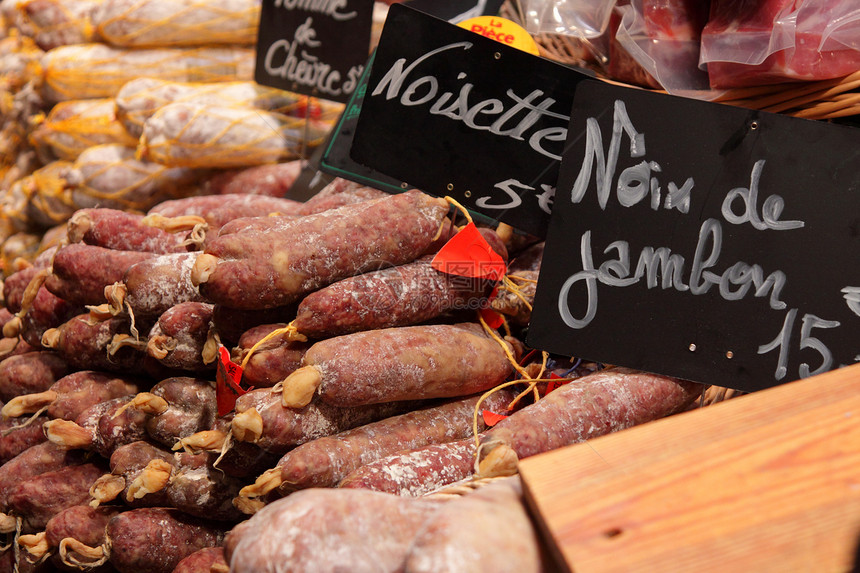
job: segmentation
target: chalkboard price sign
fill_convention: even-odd
[[[396,3],[390,9],[374,59],[369,82],[361,109],[350,154],[355,161],[436,196],[450,195],[472,210],[539,237],[546,233],[574,92],[578,84],[589,77],[575,70],[532,55]]]
[[[321,1],[299,0],[263,0],[258,37],[255,72],[255,80],[260,84],[343,103],[348,101],[356,87],[368,55],[373,12],[373,0],[333,0]]]
[[[860,129],[590,82],[577,90],[527,343],[541,349],[747,391],[756,390],[860,362]]]

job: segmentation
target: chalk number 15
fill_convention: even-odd
[[[812,372],[808,363],[801,363],[799,367],[799,376],[804,378],[822,373],[830,370],[833,362],[832,354],[825,344],[810,334],[814,328],[835,328],[841,325],[838,321],[825,320],[811,314],[805,314],[802,319],[800,338],[800,349],[814,349],[821,355],[822,361],[819,367]],[[782,329],[774,340],[758,348],[758,354],[764,354],[778,348],[779,352],[778,365],[775,372],[775,379],[780,380],[786,375],[789,351],[789,344],[797,313],[797,309],[791,309],[786,316]]]

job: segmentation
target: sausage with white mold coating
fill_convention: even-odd
[[[106,543],[110,550],[110,563],[121,573],[170,573],[182,559],[203,548],[221,546],[224,536],[224,530],[205,521],[188,515],[175,509],[159,508],[142,508],[124,512],[112,518],[106,528]]]
[[[552,570],[552,564],[543,554],[540,541],[524,505],[521,485],[518,477],[509,477],[489,484],[449,501],[424,523],[414,539],[405,562],[405,573],[464,573],[474,571],[516,571],[520,573],[541,573]]]
[[[101,547],[105,540],[105,529],[110,519],[126,509],[118,506],[106,506],[94,508],[87,505],[75,505],[58,513],[47,522],[45,529],[45,539],[48,549],[52,554],[51,561],[53,565],[64,571],[76,571],[85,570],[97,573],[110,571],[110,567],[106,564],[96,565],[106,558]]]
[[[276,231],[237,233],[220,236],[208,245],[206,250],[195,262],[192,279],[206,297],[216,303],[235,308],[271,308],[291,303],[308,293],[340,279],[358,274],[383,262],[394,265],[408,262],[422,255],[436,236],[448,208],[446,200],[432,198],[419,192],[407,192],[402,194],[365,202],[299,218]]]
[[[504,381],[513,369],[507,351],[512,353],[513,347],[506,341],[497,341],[488,336],[479,324],[462,323],[455,325],[430,325],[399,327],[355,333],[316,342],[305,354],[303,367],[284,380],[283,395],[285,405],[296,407],[306,405],[316,393],[325,402],[338,407],[365,405],[388,401],[411,400],[465,396],[490,389]]]
[[[69,373],[74,368],[62,354],[49,350],[41,350],[5,358],[0,364],[0,399],[8,401],[19,395],[45,391],[58,380]]]
[[[38,475],[22,481],[9,492],[8,506],[11,513],[23,519],[22,530],[28,532],[44,530],[48,520],[62,510],[72,506],[86,503],[89,499],[89,490],[93,483],[104,473],[106,464],[94,458],[92,462],[65,467]]]
[[[42,285],[38,291],[28,311],[21,318],[19,333],[20,337],[33,347],[41,347],[41,338],[47,330],[57,327],[77,315],[86,312],[85,306],[78,304],[73,304],[53,294]]]
[[[427,255],[413,262],[347,278],[307,295],[299,305],[296,318],[293,324],[299,334],[311,339],[320,339],[377,329],[414,325],[434,319],[449,311],[480,308],[481,302],[490,291],[491,282],[467,277],[456,277],[437,270],[432,265],[434,255]]]
[[[316,438],[326,436],[377,420],[418,408],[421,401],[389,402],[351,408],[341,408],[330,405],[318,399],[304,407],[296,409],[283,406],[281,396],[270,389],[264,388],[250,391],[237,399],[235,407],[236,414],[232,421],[232,434],[239,441],[253,443],[268,452],[283,454],[292,447]]]
[[[149,333],[146,346],[147,354],[169,368],[191,372],[203,372],[215,369],[217,346],[214,340],[213,321],[214,308],[211,304],[199,302],[184,302],[173,306],[162,314]]]
[[[302,360],[306,352],[311,346],[311,342],[294,341],[288,340],[282,335],[265,342],[255,349],[243,368],[242,381],[247,387],[266,388],[272,387],[281,382],[289,375],[302,366]],[[241,365],[253,347],[272,332],[286,327],[286,323],[276,323],[257,326],[246,331],[239,340],[237,346],[231,350],[231,360]]]
[[[15,486],[22,481],[49,471],[55,471],[67,466],[83,464],[86,456],[84,452],[77,450],[70,450],[49,442],[43,442],[25,450],[17,456],[0,466],[0,511],[7,512],[9,508],[8,503],[10,493]]]
[[[70,243],[81,243],[115,250],[157,253],[161,254],[179,252],[187,252],[188,248],[184,244],[185,238],[183,234],[170,232],[148,224],[144,220],[144,215],[108,208],[87,208],[76,211],[68,221],[68,235]]]
[[[458,441],[471,436],[473,432],[473,416],[480,397],[472,396],[394,416],[327,437],[320,438],[299,446],[283,456],[277,465],[283,484],[280,488],[282,493],[297,489],[312,487],[334,487],[351,472],[363,465],[399,452],[438,443]],[[518,393],[511,389],[500,389],[481,402],[481,409],[502,414]],[[478,416],[478,432],[487,429],[482,417]]]
[[[232,522],[239,522],[246,516],[234,506],[233,501],[246,481],[228,475],[209,465],[202,465],[197,467],[188,467],[176,468],[166,488],[167,498],[170,506],[189,514],[209,520]]]
[[[174,453],[146,441],[141,440],[117,447],[110,457],[110,466],[111,472],[100,477],[90,490],[93,500],[89,505],[96,506],[118,499],[129,507],[165,507],[171,505],[168,493],[169,485],[176,471],[205,467],[209,461],[209,457],[206,453],[192,454],[181,452]]]
[[[316,488],[298,492],[270,504],[229,533],[225,546],[225,557],[233,573],[271,573],[287,569],[295,573],[309,572],[322,573],[340,571],[392,573],[401,570],[412,540],[424,522],[444,505],[444,501],[425,499],[408,499],[371,491]]]
[[[208,195],[169,200],[156,205],[149,210],[147,214],[156,214],[170,218],[191,215],[201,217],[208,223],[210,231],[217,230],[232,220],[247,217],[266,217],[273,213],[288,215],[297,215],[302,203],[284,198],[257,194],[237,193]]]
[[[474,437],[440,444],[433,444],[399,453],[382,458],[359,467],[344,478],[337,487],[346,489],[367,489],[407,497],[420,497],[436,491],[443,487],[466,479],[474,474],[476,443]]]
[[[91,370],[83,370],[70,373],[56,381],[48,390],[38,393],[21,395],[10,400],[0,411],[4,416],[18,417],[37,412],[43,408],[49,418],[55,419],[74,420],[86,409],[100,402],[120,397],[133,395],[150,385],[144,379]]]
[[[14,418],[3,417],[0,421],[0,464],[4,464],[29,448],[47,440],[42,431],[42,424],[49,419],[45,416],[36,416],[25,425],[25,421]]]
[[[224,555],[224,551],[222,547],[211,547],[199,550],[180,561],[174,569],[172,573],[211,573],[217,571],[228,571],[228,567]]]
[[[62,420],[52,420],[44,424],[43,428],[48,439],[59,446],[71,449],[82,449],[96,452],[107,459],[118,446],[147,438],[146,425],[150,415],[128,406],[132,399],[131,395],[98,403],[81,413],[74,422]]]
[[[147,355],[137,350],[114,345],[116,336],[130,337],[131,323],[127,316],[118,316],[104,320],[93,321],[90,314],[82,314],[73,318],[54,329],[50,329],[43,335],[42,344],[47,348],[54,349],[69,365],[72,369],[94,369],[109,372],[145,372],[150,375],[156,377],[165,373],[165,367]],[[143,321],[138,321],[137,328],[146,329],[148,325]]]
[[[60,248],[53,260],[52,272],[45,281],[45,287],[55,295],[73,304],[90,305],[98,305],[106,302],[105,287],[122,280],[125,272],[132,265],[155,255],[153,253],[117,250],[79,243],[74,243]]]
[[[161,255],[142,261],[129,267],[119,283],[110,286],[104,290],[114,312],[118,313],[129,308],[136,318],[149,318],[153,320],[177,304],[185,302],[207,302],[191,281],[191,272],[198,253],[190,253],[173,253]]]
[[[701,395],[703,385],[696,383],[621,367],[613,367],[584,376],[575,382],[558,388],[535,403],[525,407],[497,424],[482,436],[480,474],[488,476],[510,473],[510,462],[597,437],[680,412]]]
[[[212,427],[217,417],[217,402],[214,382],[206,379],[180,376],[165,379],[155,385],[148,394],[156,398],[150,403],[154,405],[154,409],[144,408],[150,415],[145,424],[149,437],[159,443],[171,448],[181,439]]]
[[[202,185],[204,195],[217,195],[246,194],[261,195],[278,198],[284,197],[298,178],[305,163],[303,160],[291,160],[286,162],[267,164],[229,171],[215,175]]]

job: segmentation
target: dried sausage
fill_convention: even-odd
[[[506,350],[511,353],[510,343],[504,341],[500,344],[485,334],[480,324],[463,323],[456,325],[422,325],[375,330],[336,337],[317,342],[305,354],[303,367],[292,374],[284,382],[284,404],[297,408],[308,403],[316,393],[327,403],[341,407],[392,401],[464,396],[483,391],[500,384],[513,370]]]
[[[383,262],[394,265],[409,262],[423,254],[435,237],[448,208],[446,200],[432,198],[419,192],[408,192],[401,194],[298,218],[277,231],[236,233],[218,237],[195,262],[191,279],[212,302],[235,308],[270,308],[288,304],[306,294],[342,278],[358,274]]]

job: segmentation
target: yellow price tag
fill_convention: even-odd
[[[495,16],[480,16],[463,21],[457,24],[461,27],[537,56],[540,56],[538,45],[527,31],[513,21]]]

